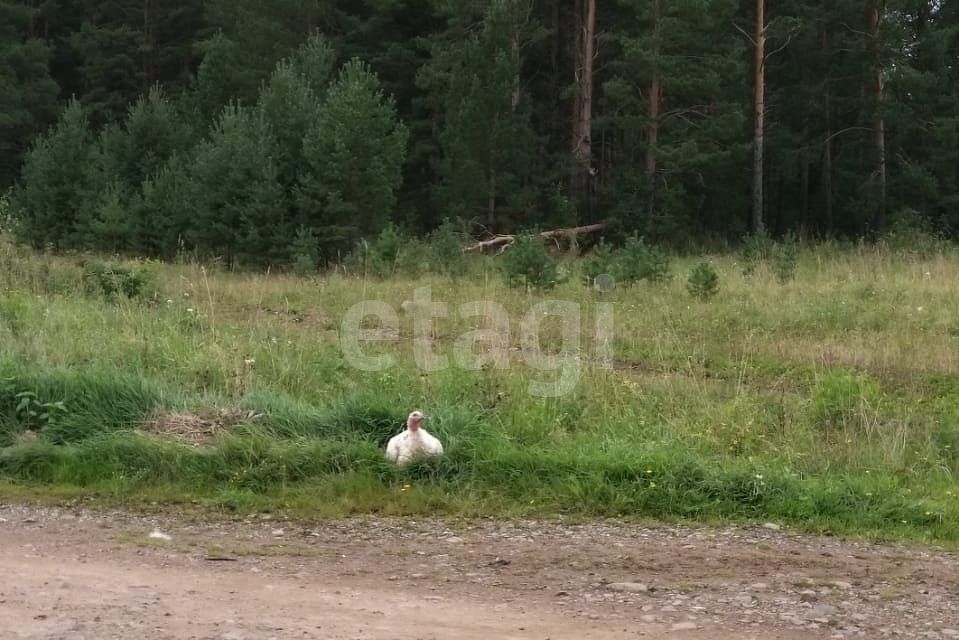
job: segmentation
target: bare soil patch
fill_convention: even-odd
[[[388,639],[585,638],[743,639],[896,638],[959,639],[959,614],[953,608],[959,593],[959,557],[946,550],[903,545],[878,545],[787,533],[770,529],[651,527],[604,522],[586,523],[417,520],[369,517],[340,520],[284,520],[264,514],[234,521],[20,506],[0,506],[0,639],[163,638],[177,639],[266,640],[272,638]],[[154,530],[168,535],[170,540],[149,537]]]

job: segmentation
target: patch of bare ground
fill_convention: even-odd
[[[266,640],[270,638],[391,639],[462,638],[643,638],[694,639],[959,638],[959,615],[952,606],[959,594],[959,557],[943,549],[901,545],[880,545],[787,533],[774,528],[722,529],[629,525],[610,522],[585,523],[421,520],[373,517],[312,521],[257,515],[233,521],[21,506],[0,506],[0,638],[166,638]]]

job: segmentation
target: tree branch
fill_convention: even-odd
[[[602,230],[605,226],[605,223],[594,224],[570,228],[555,229],[539,233],[538,236],[544,240],[552,240],[557,241],[564,237],[574,237],[591,233]],[[515,240],[515,235],[500,234],[486,240],[480,241],[464,249],[465,252],[478,251],[484,251],[493,248],[500,247],[500,253],[511,245]]]
[[[753,37],[733,21],[733,26],[741,33],[755,46],[756,42]]]
[[[783,45],[769,53],[764,57],[764,62],[783,50],[787,47],[798,32],[798,28],[789,33]]]

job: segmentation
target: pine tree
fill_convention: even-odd
[[[305,165],[303,154],[303,141],[305,133],[320,116],[321,98],[324,94],[331,74],[334,55],[331,48],[322,37],[317,36],[312,38],[289,57],[280,62],[259,95],[258,106],[277,138],[279,155],[277,161],[280,181],[288,192],[292,192]]]
[[[39,138],[25,159],[21,181],[13,191],[11,205],[18,219],[16,230],[20,239],[37,247],[51,245],[55,248],[66,248],[80,246],[85,232],[84,226],[91,202],[96,195],[90,170],[93,153],[93,141],[83,109],[77,101],[71,101],[50,133]]]
[[[120,15],[102,15],[98,10],[91,11],[79,31],[74,33],[69,39],[70,45],[82,61],[78,68],[82,79],[80,98],[94,126],[101,126],[120,118],[125,114],[129,106],[148,85],[147,77],[137,58],[138,53],[144,47],[143,34],[126,22],[122,7],[115,7]]]
[[[190,228],[194,223],[194,216],[201,199],[197,184],[191,177],[189,171],[193,165],[192,156],[175,154],[155,176],[147,178],[143,184],[141,193],[134,197],[129,206],[138,225],[135,235],[137,245],[148,254],[170,259],[184,249],[191,248],[186,246]]]
[[[323,96],[335,70],[336,52],[326,38],[319,34],[313,34],[288,57],[288,63],[292,70],[303,80],[305,85],[318,97]]]
[[[56,99],[59,89],[49,72],[51,53],[48,44],[30,35],[32,10],[18,2],[0,2],[0,190],[11,184],[19,173],[20,165],[33,139],[55,121],[59,110]]]
[[[890,210],[893,225],[901,222],[895,218],[910,210],[924,220],[928,228],[955,234],[959,229],[959,103],[959,64],[954,63],[959,53],[959,8],[952,4],[926,0],[915,0],[902,9],[902,40],[914,43],[895,63],[895,72],[889,76],[887,102],[891,148],[897,161],[890,166]]]
[[[533,165],[531,161],[536,143],[527,103],[518,79],[522,63],[521,53],[522,30],[528,15],[524,10],[525,3],[512,0],[494,0],[490,5],[476,33],[464,39],[434,44],[432,63],[421,72],[420,84],[440,97],[436,106],[444,122],[438,136],[442,155],[437,168],[442,181],[438,194],[438,206],[456,217],[481,219],[490,230],[507,229],[519,223],[519,213],[531,207],[536,198],[531,180]]]
[[[126,119],[121,126],[109,127],[103,130],[99,136],[98,165],[109,181],[115,181],[126,190],[132,192],[140,189],[144,180],[155,175],[175,153],[186,151],[193,143],[192,131],[158,86],[142,97],[129,109]]]
[[[286,258],[284,250],[293,239],[283,237],[286,227],[284,193],[278,181],[275,161],[277,143],[263,114],[255,109],[231,105],[224,110],[217,122],[210,139],[200,144],[188,169],[190,184],[188,188],[193,209],[184,236],[189,245],[204,255],[219,255],[231,262],[237,259],[247,264],[271,264]]]
[[[408,135],[406,128],[398,119],[393,101],[383,93],[376,76],[361,61],[353,60],[342,68],[336,80],[329,88],[314,125],[307,131],[304,141],[304,156],[309,172],[300,175],[297,202],[300,225],[314,230],[326,248],[326,258],[332,257],[337,249],[349,249],[349,243],[363,236],[373,234],[390,219],[401,182]]]
[[[282,0],[208,0],[206,10],[207,23],[214,30],[212,35],[197,44],[204,57],[197,74],[196,110],[201,121],[212,117],[232,100],[248,106],[254,103],[263,84],[267,82],[277,63],[309,40],[329,13],[330,9],[317,1],[293,3]],[[323,83],[322,75],[327,72],[323,58],[328,52],[319,40],[299,50],[293,63],[306,65],[310,82]]]
[[[614,33],[620,51],[610,66],[611,75],[602,85],[604,101],[616,105],[616,113],[605,120],[614,139],[610,181],[604,197],[610,215],[625,226],[655,240],[671,240],[700,224],[742,228],[742,212],[747,205],[740,190],[729,189],[728,178],[746,173],[747,131],[744,46],[731,26],[737,4],[727,0],[680,0],[650,3],[640,0],[622,0],[622,8],[637,21],[622,20]],[[730,25],[722,38],[712,37],[716,24]]]

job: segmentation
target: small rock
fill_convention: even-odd
[[[688,621],[686,622],[681,622],[673,624],[670,628],[671,631],[680,631],[695,630],[699,626],[694,622]]]
[[[780,531],[782,527],[778,524],[770,522],[769,522],[762,524],[763,528],[774,531]]]
[[[607,588],[612,591],[630,593],[646,593],[650,591],[649,585],[643,583],[633,582],[618,582],[608,584]]]
[[[556,592],[555,596],[558,597],[565,597],[569,595],[568,591],[563,590],[559,590],[561,591]]]
[[[753,590],[760,591],[767,590],[770,586],[766,583],[761,582],[757,582],[750,585],[750,589]]]
[[[813,621],[820,622],[824,620],[827,622],[829,618],[835,615],[839,611],[836,607],[826,604],[821,604],[814,607],[806,614],[806,618]]]
[[[853,586],[850,582],[840,581],[832,581],[831,585],[839,589],[851,589]]]
[[[811,590],[804,590],[799,593],[800,601],[810,603],[818,601],[818,595],[815,591]]]
[[[167,534],[162,532],[158,529],[154,529],[148,536],[150,539],[154,539],[158,540],[169,541],[173,538]]]

